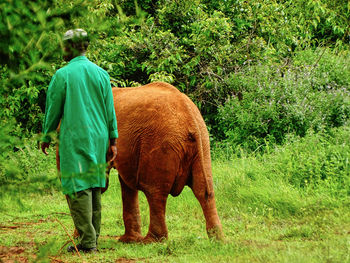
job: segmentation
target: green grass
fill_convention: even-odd
[[[230,157],[215,149],[213,165],[214,183],[217,205],[226,238],[225,242],[210,241],[206,234],[204,217],[198,203],[190,189],[186,187],[180,196],[168,199],[166,218],[169,232],[169,239],[162,243],[144,245],[138,244],[124,244],[117,241],[117,236],[123,234],[122,208],[120,188],[116,172],[112,172],[110,189],[103,195],[102,233],[99,242],[100,253],[93,255],[82,255],[84,261],[89,262],[329,262],[350,262],[350,232],[349,165],[350,152],[348,143],[350,134],[348,128],[333,130],[332,136],[310,134],[304,139],[294,139],[282,147],[274,148],[262,155],[231,155]],[[69,254],[63,249],[60,255],[59,250],[69,239],[58,220],[72,233],[73,225],[64,196],[53,188],[45,189],[41,186],[36,194],[28,183],[28,189],[21,192],[13,192],[14,187],[2,193],[0,201],[0,262],[10,258],[19,261],[23,258],[39,262],[55,262],[53,258],[66,262],[83,261],[76,255]],[[27,170],[29,178],[49,173],[52,179],[55,175],[54,152],[51,148],[50,156],[46,157],[30,146],[14,154]],[[140,192],[140,201],[142,228],[143,235],[147,233],[149,220],[148,205],[144,195]],[[326,169],[328,175],[337,170],[337,174],[330,178],[315,177],[322,169]],[[306,176],[310,181],[306,184],[301,184]],[[16,228],[4,228],[9,225]],[[33,182],[35,187],[40,182]]]

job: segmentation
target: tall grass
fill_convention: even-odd
[[[169,240],[162,243],[146,245],[118,243],[116,237],[124,233],[120,187],[116,171],[112,172],[110,189],[103,195],[103,220],[99,254],[82,256],[86,262],[114,262],[122,258],[139,262],[312,262],[349,262],[350,195],[349,191],[350,127],[333,128],[327,133],[309,133],[303,138],[291,136],[285,146],[267,146],[264,153],[250,153],[233,151],[229,148],[213,148],[213,176],[218,212],[222,222],[226,240],[222,243],[209,241],[206,234],[204,217],[200,207],[191,190],[187,186],[179,197],[168,197],[166,217],[169,233]],[[57,218],[71,231],[73,227],[64,196],[57,190],[44,191],[39,187],[35,194],[33,189],[41,184],[28,184],[25,189],[20,184],[12,186],[22,190],[16,192],[5,192],[2,184],[1,209],[0,220],[2,224],[22,226],[16,230],[0,231],[0,247],[24,246],[29,254],[40,254],[43,261],[50,255],[55,256],[68,238],[59,224],[52,219]],[[32,145],[10,155],[18,165],[27,169],[27,182],[31,182],[38,175],[47,175],[50,180],[58,180],[55,172],[54,149],[50,149],[49,158],[43,155]],[[149,220],[149,210],[146,198],[140,192],[140,202],[142,233],[147,234]],[[64,252],[59,258],[66,262],[75,262],[81,259]]]
[[[233,204],[241,204],[240,208],[257,210],[260,214],[272,213],[276,216],[286,216],[297,215],[302,216],[306,208],[314,209],[338,207],[345,204],[350,205],[350,187],[350,127],[345,127],[332,129],[326,133],[309,133],[303,138],[292,136],[288,137],[286,144],[282,146],[266,146],[265,151],[247,154],[243,150],[237,153],[237,149],[225,148],[217,148],[213,151],[214,165],[214,170],[227,169],[223,174],[225,178],[219,178],[225,182],[218,191],[228,193]]]

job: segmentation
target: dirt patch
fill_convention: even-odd
[[[0,225],[0,229],[15,229],[23,227],[32,225],[41,224],[48,221],[46,220],[48,219],[39,219],[38,221],[32,222],[17,222],[11,223],[14,225]]]
[[[117,258],[119,259],[116,259],[115,263],[127,263],[136,262],[139,260],[133,259],[121,258]]]
[[[19,262],[21,263],[28,262],[28,259],[26,255],[25,254],[25,248],[21,247],[10,247],[0,246],[0,262],[9,263]]]

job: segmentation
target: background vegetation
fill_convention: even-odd
[[[61,36],[68,28],[84,27],[90,34],[91,44],[87,54],[89,58],[107,70],[117,86],[135,86],[159,80],[170,82],[193,99],[201,110],[215,140],[229,138],[236,144],[250,144],[255,140],[259,145],[263,138],[281,144],[287,132],[303,136],[310,127],[318,132],[321,128],[342,126],[349,119],[349,84],[350,80],[349,53],[349,7],[347,1],[309,0],[287,1],[245,1],[241,0],[211,1],[202,0],[188,1],[183,0],[91,1],[87,4],[80,0],[76,0],[68,4],[63,1],[43,1],[39,4],[34,1],[11,0],[1,4],[1,54],[0,77],[3,88],[1,92],[1,119],[15,119],[20,129],[16,135],[40,133],[45,101],[45,92],[51,77],[62,64],[61,55]],[[260,114],[254,117],[244,116],[249,125],[241,118],[244,111],[255,115],[254,110]],[[324,103],[334,105],[330,109],[326,107],[320,108]],[[228,118],[227,111],[235,114]]]
[[[0,226],[0,261],[9,255],[7,248],[24,247],[26,257],[33,261],[48,260],[48,255],[56,255],[67,238],[54,219],[58,218],[72,228],[66,205],[59,191],[59,182],[56,175],[53,150],[48,160],[37,151],[45,105],[46,90],[53,73],[65,64],[61,58],[62,34],[70,28],[83,28],[89,32],[91,43],[87,53],[88,58],[108,71],[115,86],[136,86],[155,81],[169,82],[188,95],[199,107],[207,124],[211,138],[215,189],[219,210],[228,242],[224,244],[211,243],[206,239],[200,208],[187,188],[179,198],[170,199],[167,217],[171,240],[161,244],[146,246],[120,245],[107,235],[122,235],[121,212],[119,186],[114,176],[113,188],[105,194],[105,207],[101,261],[125,260],[184,262],[210,261],[305,262],[349,262],[350,194],[349,142],[350,96],[350,55],[349,51],[350,31],[350,6],[348,1],[336,0],[227,0],[223,1],[209,0],[126,0],[60,1],[9,0],[0,2],[0,198],[1,221],[5,224]],[[146,200],[141,199],[142,222],[145,230],[148,223]],[[77,261],[68,255],[62,255],[63,261]],[[19,260],[23,253],[14,257]],[[98,259],[86,257],[93,262]]]

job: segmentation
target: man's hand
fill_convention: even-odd
[[[49,148],[50,144],[51,143],[46,142],[42,142],[41,147],[42,151],[45,155],[49,155],[48,154],[46,150],[47,149]]]
[[[112,158],[109,160],[109,164],[110,164],[116,159],[117,153],[117,147],[116,138],[112,138],[111,140],[110,138],[110,149],[112,154]]]
[[[111,145],[111,148],[110,146],[113,155],[111,159],[108,161],[111,163],[116,159],[117,153],[117,146],[115,145]]]

